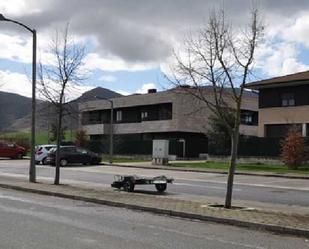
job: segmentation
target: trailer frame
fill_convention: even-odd
[[[173,178],[169,178],[164,175],[153,177],[146,177],[134,175],[115,175],[114,177],[114,181],[111,185],[111,187],[119,189],[123,188],[125,191],[129,192],[133,192],[135,187],[135,185],[155,185],[156,190],[161,193],[167,190],[167,184],[170,183],[172,184],[174,180]]]

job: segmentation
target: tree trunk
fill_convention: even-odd
[[[60,152],[61,134],[62,118],[62,106],[59,107],[58,124],[56,129],[57,131],[57,146],[55,162],[56,163],[55,168],[55,176],[54,183],[55,185],[59,185],[60,179]]]
[[[238,149],[239,131],[239,126],[237,127],[235,127],[231,136],[231,154],[229,170],[228,175],[227,184],[227,188],[225,202],[225,208],[230,209],[232,205],[232,196],[233,188],[234,174],[236,166],[237,154]]]

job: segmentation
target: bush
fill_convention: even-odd
[[[282,150],[281,154],[282,160],[286,166],[290,169],[296,169],[302,164],[303,164],[306,159],[305,156],[305,141],[298,129],[293,128],[288,131],[286,138],[281,142],[281,150]]]

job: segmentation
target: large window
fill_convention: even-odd
[[[150,105],[146,106],[142,106],[140,111],[141,115],[141,120],[144,121],[150,121],[163,120],[167,120],[172,119],[172,103],[161,103],[163,104]]]
[[[82,115],[82,123],[83,125],[92,124],[98,124],[102,122],[102,113],[99,111],[92,111],[88,112],[83,112]]]
[[[166,120],[172,119],[172,103],[161,103],[159,104],[148,105],[144,105],[129,107],[123,107],[115,109],[114,108],[113,117],[116,123],[138,123],[143,121],[147,121]],[[106,124],[110,122],[110,109],[106,109],[104,110],[90,111],[82,113],[82,125],[97,124],[102,124],[102,123]]]
[[[281,106],[285,107],[290,106],[295,106],[295,102],[294,93],[283,93],[281,96]]]

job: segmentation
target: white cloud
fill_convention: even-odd
[[[105,82],[115,82],[117,79],[118,78],[112,75],[104,75],[98,79],[101,80]]]
[[[145,83],[147,84],[143,84],[141,88],[136,91],[136,93],[142,93],[140,94],[147,93],[149,89],[155,89],[156,87],[157,86],[153,83]]]
[[[32,93],[31,86],[31,80],[30,82],[26,75],[18,73],[11,72],[6,70],[7,71],[4,71],[0,70],[0,90],[3,91],[19,94],[27,97],[31,97]]]
[[[22,38],[18,35],[14,35],[14,36],[1,33],[0,34],[0,59],[8,59],[14,61],[25,63],[31,63],[32,61],[32,37],[30,38]]]
[[[26,75],[18,73],[8,71],[8,70],[4,71],[0,70],[0,91],[15,93],[23,96],[30,97],[32,96],[32,84],[31,79],[28,79]],[[76,85],[69,87],[67,92],[66,93],[66,101],[69,101],[74,99],[80,96],[85,92],[95,88],[94,86],[84,85]],[[38,82],[37,84],[37,91],[36,96],[40,99],[44,99],[40,93],[40,86]],[[53,83],[49,83],[54,85],[56,85]]]
[[[24,9],[25,9],[26,5],[25,0],[1,0],[0,5],[0,13],[4,13],[7,15],[16,15],[21,14]]]
[[[302,13],[304,14],[299,16],[292,22],[291,22],[282,29],[280,29],[281,34],[282,38],[286,40],[287,41],[296,42],[302,44],[308,48],[309,48],[309,13]]]
[[[119,58],[112,56],[104,58],[99,56],[99,54],[95,53],[88,53],[86,57],[84,62],[85,64],[85,68],[91,71],[91,70],[95,70],[97,69],[105,71],[110,71],[112,72],[124,70],[127,71],[141,71],[150,69],[154,68],[158,66],[158,64],[148,63],[130,63],[126,62],[120,58]]]
[[[309,70],[309,65],[305,64],[298,60],[299,52],[296,44],[291,42],[279,42],[274,44],[266,44],[258,49],[257,55],[256,59],[257,59],[256,67],[261,69],[264,73],[271,77],[285,75],[306,70]]]
[[[127,91],[119,90],[117,90],[115,91],[125,96],[129,95],[133,94]]]

